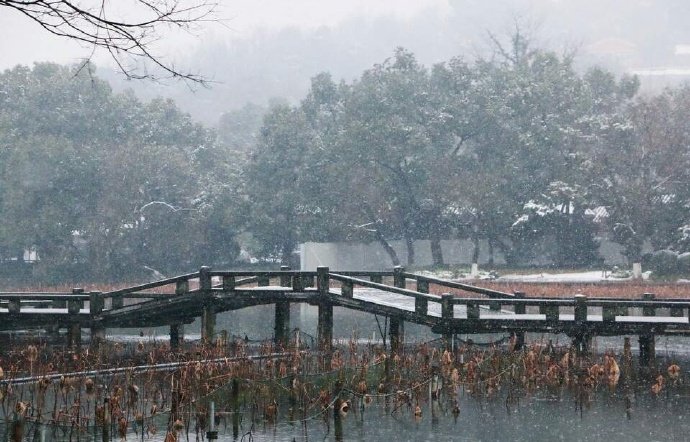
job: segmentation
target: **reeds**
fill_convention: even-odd
[[[426,406],[433,417],[439,410],[450,410],[454,420],[461,414],[459,398],[465,396],[479,400],[503,400],[509,413],[525,398],[539,394],[571,397],[582,412],[588,407],[597,391],[613,394],[626,391],[641,381],[646,382],[648,394],[657,395],[666,388],[680,388],[684,383],[682,371],[677,363],[651,371],[645,376],[639,376],[630,358],[610,350],[599,356],[581,356],[569,347],[537,342],[515,352],[507,345],[480,346],[466,343],[452,351],[435,342],[407,346],[399,353],[391,353],[380,345],[358,345],[354,340],[327,355],[319,351],[299,352],[294,344],[284,351],[267,342],[252,346],[242,340],[206,347],[191,345],[182,353],[172,353],[166,343],[147,342],[128,352],[121,344],[105,343],[101,349],[80,354],[56,350],[40,344],[9,351],[0,360],[0,418],[20,439],[34,437],[41,426],[47,425],[56,436],[72,437],[94,433],[123,438],[134,431],[139,437],[151,437],[161,431],[167,442],[174,442],[191,434],[202,435],[208,426],[209,401],[214,401],[217,423],[227,426],[231,423],[234,433],[286,421],[303,424],[315,420],[324,422],[362,413],[373,404],[378,404],[392,414],[418,420],[427,418]]]

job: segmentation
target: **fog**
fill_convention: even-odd
[[[690,67],[690,55],[677,52],[678,46],[690,43],[690,30],[681,22],[690,12],[690,4],[682,1],[664,2],[662,7],[651,1],[591,0],[572,2],[548,0],[503,0],[488,2],[458,0],[445,2],[417,2],[427,6],[405,15],[399,13],[402,8],[389,4],[386,10],[373,11],[362,8],[361,12],[344,15],[336,22],[324,16],[316,27],[314,17],[306,14],[303,22],[289,21],[266,23],[249,34],[228,32],[211,34],[185,56],[183,65],[193,66],[217,83],[210,89],[191,92],[183,86],[141,87],[150,93],[173,96],[182,107],[204,122],[213,124],[223,112],[238,108],[247,102],[265,104],[271,97],[283,97],[294,103],[302,98],[309,85],[309,78],[323,71],[328,71],[337,79],[353,80],[365,69],[391,56],[395,47],[403,47],[415,53],[420,62],[428,66],[461,55],[469,58],[486,54],[490,46],[489,33],[506,38],[519,25],[535,39],[535,45],[560,52],[575,51],[580,66],[601,65],[617,73],[629,72],[644,73],[652,69]],[[644,89],[657,90],[688,75],[686,70],[669,75],[642,75]],[[265,14],[273,15],[269,6]]]
[[[414,52],[418,60],[427,66],[460,55],[471,58],[487,52],[490,33],[505,37],[515,29],[516,23],[532,36],[537,46],[560,52],[576,51],[578,65],[599,64],[617,73],[630,72],[641,74],[642,90],[658,90],[664,86],[677,84],[688,76],[690,32],[684,21],[690,12],[690,3],[680,0],[657,2],[642,0],[584,0],[575,2],[554,0],[500,0],[485,2],[469,0],[377,1],[301,1],[283,2],[278,0],[246,1],[221,1],[216,23],[206,23],[190,34],[172,32],[154,46],[164,59],[203,75],[212,81],[208,89],[191,88],[180,82],[157,84],[124,81],[105,54],[96,52],[93,59],[99,67],[98,74],[114,83],[115,89],[133,88],[143,99],[161,95],[174,98],[181,107],[206,124],[215,125],[222,113],[240,108],[248,102],[264,105],[273,97],[282,97],[293,103],[302,98],[308,87],[310,77],[327,70],[337,79],[351,80],[365,69],[391,56],[397,46]],[[90,48],[48,34],[15,11],[5,10],[0,15],[0,68],[40,61],[74,63],[90,54]]]

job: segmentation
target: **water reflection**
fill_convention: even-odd
[[[479,399],[460,394],[458,400],[458,413],[454,407],[444,407],[439,400],[420,405],[422,413],[408,411],[406,407],[399,413],[386,412],[384,403],[378,403],[360,413],[353,413],[337,420],[334,434],[329,434],[328,425],[310,425],[308,431],[290,425],[278,424],[272,432],[254,433],[254,440],[320,440],[331,437],[340,440],[450,441],[455,440],[522,440],[526,441],[583,440],[686,440],[688,425],[687,399],[671,393],[668,398],[654,398],[641,392],[625,395],[612,395],[597,391],[595,400],[589,401],[586,407],[579,406],[573,398],[560,397],[544,392],[515,402],[512,407],[505,406],[507,394],[488,399]]]
[[[527,441],[576,440],[684,440],[688,432],[690,387],[682,367],[690,366],[688,358],[674,352],[660,352],[655,365],[643,369],[636,363],[634,339],[623,339],[622,347],[606,348],[605,352],[593,355],[578,355],[574,349],[560,345],[556,336],[530,344],[524,350],[514,351],[507,345],[499,346],[465,342],[453,354],[437,344],[410,346],[403,355],[388,354],[379,346],[341,348],[328,359],[317,353],[313,359],[298,357],[303,363],[301,370],[282,368],[283,362],[268,361],[233,373],[232,381],[219,382],[212,396],[218,405],[216,419],[220,441],[247,440],[264,441],[353,440],[437,441],[450,440],[523,440]],[[210,396],[205,392],[198,401],[179,411],[179,426],[176,420],[172,426],[179,433],[176,440],[168,440],[165,430],[154,434],[142,430],[134,406],[124,410],[136,433],[126,435],[128,439],[174,442],[198,438],[205,426],[204,403]],[[68,428],[66,419],[60,429],[45,432],[27,427],[24,440],[102,440],[102,435],[88,423],[84,428]],[[56,389],[61,406],[68,406],[82,397],[79,389]],[[40,410],[38,403],[27,399],[32,387],[16,388],[14,398]],[[145,393],[133,392],[141,382],[127,378],[127,393],[133,403]],[[170,428],[172,420],[151,412],[159,421],[153,422],[153,428]],[[203,374],[202,365],[191,365],[189,375]],[[2,409],[8,424],[13,415],[11,409]],[[305,368],[323,363],[329,368],[314,370]],[[113,441],[118,439],[118,429],[115,424],[112,428]],[[7,441],[10,433],[6,427],[0,433]],[[89,382],[84,382],[84,394],[89,395]],[[202,430],[189,430],[190,424]],[[0,401],[7,408],[13,403]],[[150,380],[149,388],[159,384]]]

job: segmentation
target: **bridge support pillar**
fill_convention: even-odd
[[[640,365],[643,367],[649,367],[655,358],[655,337],[654,333],[648,332],[640,335],[638,340],[640,351]],[[642,312],[645,317],[657,315],[654,307],[643,307]],[[652,293],[644,293],[642,297],[643,301],[653,301],[656,296]]]
[[[453,344],[453,328],[454,308],[453,301],[454,295],[445,293],[447,294],[442,294],[441,304],[443,327],[444,327],[443,338],[445,348],[451,351],[454,351]]]
[[[69,299],[67,303],[67,311],[71,321],[68,327],[68,346],[70,349],[77,350],[81,348],[81,324],[79,320],[79,316],[83,307],[83,301],[78,299]],[[83,288],[75,288],[71,291],[73,295],[80,295],[84,293]]]
[[[102,293],[98,292],[91,292],[89,295],[89,310],[92,320],[103,312],[104,305],[104,299]],[[101,324],[96,323],[91,325],[91,335],[90,346],[95,349],[99,348],[105,341],[106,333],[106,329]]]
[[[284,349],[289,345],[290,323],[290,305],[288,301],[280,301],[275,303],[275,317],[274,340],[275,347],[281,347]]]
[[[392,316],[390,318],[389,333],[391,349],[392,353],[402,353],[404,341],[404,320],[398,317]]]
[[[211,345],[215,334],[216,314],[213,307],[214,306],[206,305],[203,310],[201,320],[201,340],[203,345]]]
[[[318,320],[317,329],[319,349],[329,352],[332,348],[333,326],[333,305],[326,301],[321,301],[318,306]]]
[[[170,347],[172,351],[179,351],[182,345],[184,337],[184,324],[176,324],[170,324]]]
[[[212,304],[213,299],[211,298],[212,292],[212,280],[210,272],[211,268],[207,266],[202,266],[199,271],[199,289],[200,293],[205,299],[201,319],[201,337],[202,345],[209,345],[213,344],[214,340],[216,320],[216,313]]]
[[[651,333],[640,335],[638,340],[639,344],[640,356],[640,366],[647,367],[651,365],[655,358],[655,335]]]
[[[81,326],[79,322],[75,322],[68,325],[67,335],[68,347],[72,350],[79,350],[81,347]]]
[[[91,335],[90,346],[95,349],[99,347],[105,342],[106,334],[106,329],[101,326],[91,326]]]
[[[525,331],[515,331],[515,341],[513,347],[513,351],[518,351],[523,349],[525,344]],[[523,304],[516,304],[514,307],[514,314],[519,315],[526,314],[526,306]],[[525,293],[520,291],[515,291],[513,296],[517,299],[522,299],[526,298]]]

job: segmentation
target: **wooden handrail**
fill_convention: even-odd
[[[253,277],[266,276],[270,277],[289,276],[295,276],[299,275],[316,277],[316,271],[304,271],[286,270],[264,271],[265,270],[257,271],[213,271],[213,270],[208,273],[213,277]]]
[[[89,301],[89,293],[80,294],[62,293],[23,293],[13,292],[11,293],[0,293],[0,300],[12,300],[41,301],[66,301],[70,300]]]
[[[439,302],[441,301],[441,296],[430,294],[426,294],[411,290],[373,282],[343,275],[336,273],[329,273],[329,278],[333,280],[344,282],[350,282],[354,285],[365,287],[378,289],[384,291],[409,296],[418,299],[425,299],[430,301]]]
[[[164,286],[176,283],[182,281],[199,278],[200,274],[199,272],[196,272],[165,279],[158,281],[152,282],[114,291],[108,292],[104,292],[103,295],[105,298],[115,296],[124,295],[130,293]]]
[[[461,283],[454,281],[447,280],[410,273],[404,273],[404,277],[408,279],[419,280],[450,288],[458,289],[466,291],[485,295],[494,298],[501,298],[510,299],[514,298],[514,295],[510,293],[498,291]]]
[[[514,305],[571,307],[576,304],[576,298],[527,298],[495,299],[489,300],[485,298],[469,298],[453,297],[453,304],[459,305],[474,304],[485,304],[494,303],[507,306]],[[658,308],[690,308],[690,302],[663,301],[625,300],[602,299],[594,300],[587,298],[586,302],[588,307],[618,307],[641,308],[645,307]]]
[[[239,271],[215,271],[213,270],[208,273],[213,277],[246,277],[267,276],[271,277],[290,276],[294,276],[317,277],[317,271],[281,270]],[[335,271],[331,270],[332,273],[336,273],[340,275],[353,277],[358,276],[369,277],[374,276],[389,277],[394,275],[394,271]]]

